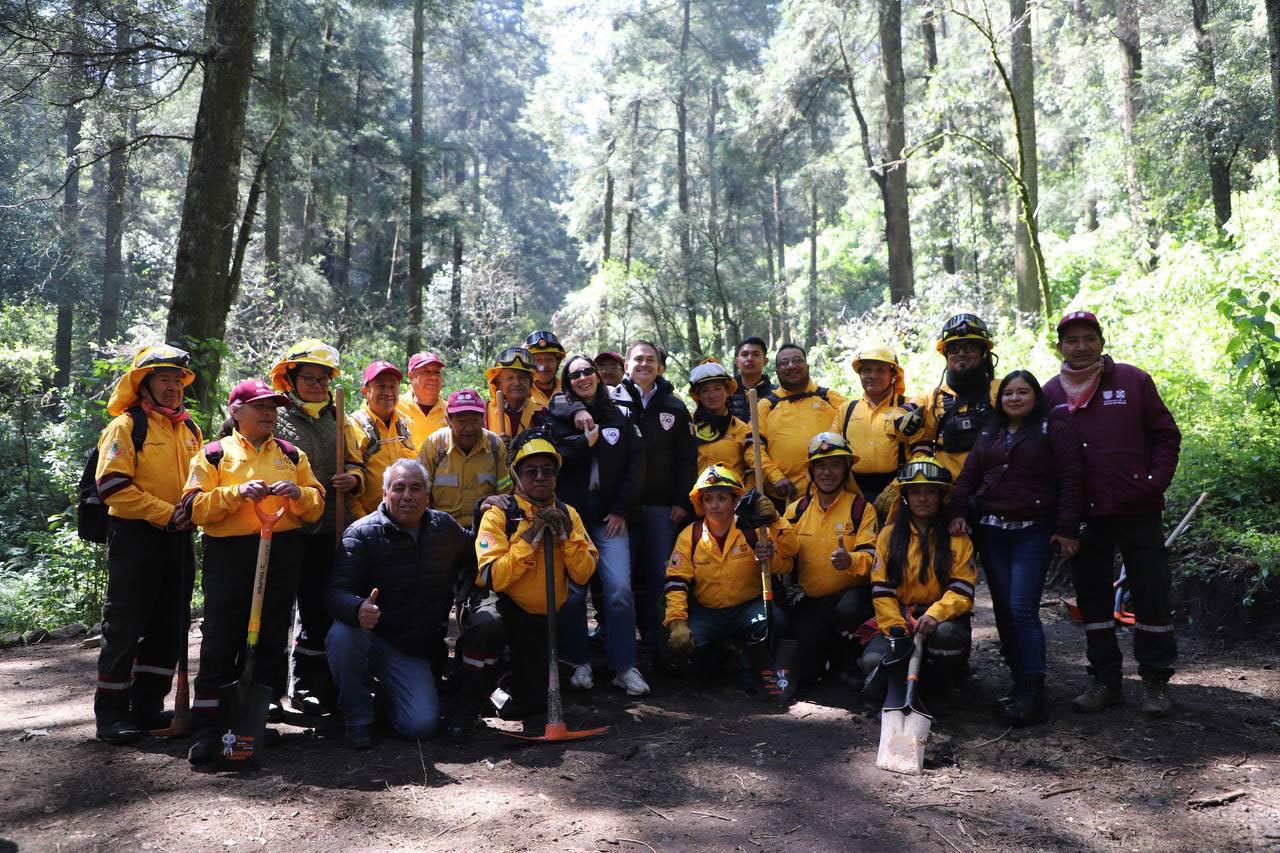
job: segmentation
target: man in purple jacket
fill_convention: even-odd
[[[1058,349],[1064,360],[1059,374],[1044,385],[1044,393],[1051,406],[1064,408],[1080,438],[1086,461],[1087,500],[1080,549],[1073,563],[1073,579],[1085,624],[1088,658],[1094,683],[1071,703],[1077,711],[1094,712],[1123,703],[1122,656],[1115,634],[1113,610],[1114,553],[1118,546],[1125,564],[1136,616],[1134,650],[1144,688],[1141,710],[1149,716],[1165,716],[1173,710],[1167,687],[1177,655],[1169,598],[1171,578],[1166,555],[1162,518],[1164,495],[1176,471],[1182,434],[1146,372],[1102,354],[1105,341],[1095,314],[1077,311],[1066,314],[1057,326]]]

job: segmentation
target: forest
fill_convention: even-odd
[[[819,382],[855,390],[847,354],[865,340],[886,340],[899,350],[912,392],[932,386],[943,368],[931,344],[946,315],[975,310],[993,326],[1001,366],[1056,371],[1049,330],[1065,308],[1088,308],[1103,318],[1109,351],[1153,374],[1186,436],[1170,512],[1179,516],[1203,489],[1211,496],[1179,548],[1178,571],[1188,586],[1216,584],[1232,607],[1261,602],[1280,573],[1280,438],[1280,228],[1280,0],[948,0],[914,3],[897,0],[612,0],[582,4],[555,0],[0,0],[0,465],[0,631],[96,621],[105,576],[101,553],[75,537],[74,484],[104,417],[109,386],[138,345],[164,340],[192,350],[200,374],[189,402],[205,425],[221,419],[226,390],[243,376],[261,376],[287,344],[314,335],[339,347],[349,394],[364,363],[432,349],[447,360],[446,390],[477,386],[495,354],[537,328],[553,328],[573,352],[618,349],[639,336],[661,343],[676,385],[701,358],[727,359],[744,335],[807,346]]]

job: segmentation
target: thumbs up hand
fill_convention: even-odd
[[[852,564],[851,554],[845,548],[843,536],[838,537],[838,546],[836,550],[831,553],[830,557],[833,567],[840,571],[844,571],[850,568]]]
[[[379,593],[378,589],[374,588],[368,597],[361,603],[358,613],[358,620],[360,627],[367,629],[371,629],[375,627],[380,618],[380,608],[375,604]]]

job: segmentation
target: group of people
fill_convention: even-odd
[[[1178,459],[1180,432],[1147,373],[1106,356],[1102,326],[1093,314],[1074,310],[1057,325],[1060,372],[1043,385],[1026,369],[996,377],[995,343],[980,317],[964,313],[946,321],[936,341],[946,365],[939,385],[913,398],[894,350],[881,343],[862,346],[851,362],[862,395],[853,400],[813,382],[804,348],[784,343],[774,355],[777,385],[766,375],[767,344],[753,336],[737,346],[733,371],[712,360],[691,369],[688,404],[665,376],[667,355],[651,341],[635,340],[624,353],[568,354],[554,333],[540,330],[500,354],[486,374],[488,395],[467,388],[443,395],[445,361],[430,351],[411,356],[406,375],[391,362],[374,361],[361,374],[362,405],[339,422],[333,394],[340,354],[321,340],[304,340],[282,354],[266,381],[248,378],[232,387],[221,437],[207,444],[183,405],[183,389],[195,379],[187,353],[170,346],[145,347],[115,386],[98,446],[97,491],[109,509],[107,590],[95,705],[98,738],[126,744],[165,724],[163,706],[186,635],[195,568],[192,530],[203,531],[204,614],[189,760],[204,764],[219,752],[219,688],[235,679],[242,667],[259,529],[254,502],[284,511],[274,528],[255,664],[256,678],[298,711],[341,714],[351,746],[368,748],[381,721],[403,736],[469,739],[486,714],[521,720],[545,710],[548,607],[558,615],[560,657],[576,690],[593,690],[592,641],[602,646],[614,686],[634,697],[651,692],[641,668],[670,667],[714,680],[732,659],[747,690],[777,697],[782,688],[771,656],[782,639],[795,648],[792,676],[801,689],[829,676],[844,680],[873,709],[883,700],[887,673],[923,639],[923,685],[937,704],[968,675],[971,615],[979,567],[987,579],[1012,688],[993,708],[1007,725],[1031,725],[1047,720],[1040,594],[1054,554],[1071,561],[1093,683],[1071,704],[1092,713],[1124,701],[1112,598],[1115,551],[1123,555],[1133,599],[1143,712],[1158,716],[1172,711],[1167,686],[1176,657],[1160,514]],[[446,642],[453,616],[459,630],[451,657]],[[293,681],[285,651],[292,632]]]

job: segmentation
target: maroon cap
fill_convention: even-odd
[[[452,393],[448,396],[446,404],[446,414],[451,415],[466,412],[486,413],[486,402],[476,390],[464,389]]]
[[[390,372],[395,374],[397,381],[403,379],[403,373],[393,364],[386,361],[374,361],[365,368],[362,379],[362,384],[367,384],[383,373]]]
[[[622,355],[613,351],[602,351],[596,356],[594,360],[597,366],[602,359],[611,359],[615,361],[620,365],[625,367],[626,361]]]
[[[1101,338],[1102,330],[1096,315],[1091,312],[1085,311],[1073,311],[1064,315],[1057,325],[1056,329],[1060,336],[1065,327],[1074,323],[1083,323],[1092,326]]]
[[[411,374],[418,369],[433,364],[438,365],[443,368],[445,365],[443,361],[436,353],[426,351],[416,353],[409,359],[407,371]]]
[[[228,401],[228,408],[233,407],[237,404],[248,404],[259,400],[272,399],[278,407],[289,404],[289,399],[285,394],[275,391],[263,381],[258,379],[247,379],[239,382],[231,390]]]

